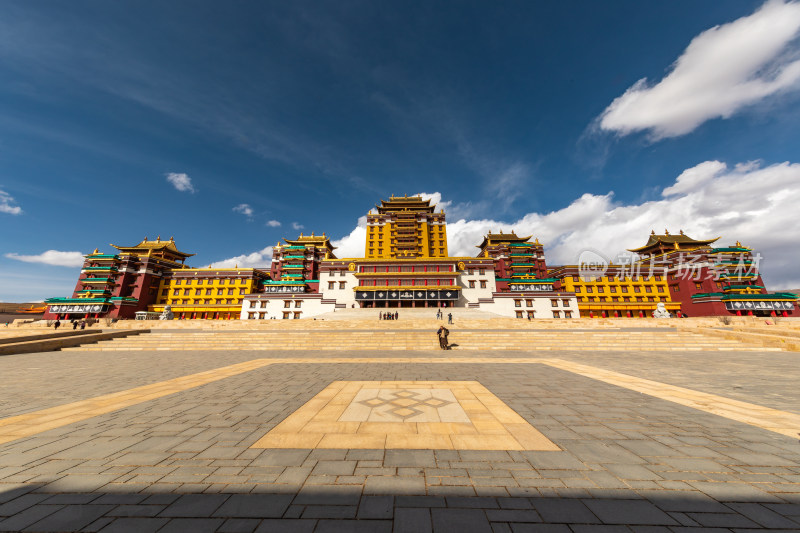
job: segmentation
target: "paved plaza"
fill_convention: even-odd
[[[0,531],[244,531],[548,532],[641,532],[795,530],[800,528],[800,410],[798,353],[778,351],[629,352],[555,351],[386,352],[225,350],[201,351],[69,351],[0,356]]]

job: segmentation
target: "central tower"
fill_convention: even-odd
[[[444,212],[434,213],[436,205],[431,205],[430,200],[423,200],[421,196],[403,197],[391,196],[389,201],[381,200],[381,205],[376,205],[377,214],[370,212],[367,216],[367,236],[364,255],[368,259],[408,259],[429,257],[440,258],[448,257],[445,216]]]

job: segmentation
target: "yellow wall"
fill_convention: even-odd
[[[183,269],[181,274],[196,272],[198,276],[189,278],[183,277],[178,278],[162,279],[159,286],[156,305],[150,306],[149,310],[159,312],[163,311],[165,305],[170,305],[176,317],[183,313],[188,318],[192,313],[196,313],[199,319],[205,312],[211,319],[217,312],[220,318],[225,318],[229,312],[232,318],[239,318],[242,301],[245,295],[255,292],[259,281],[251,272],[250,277],[240,278],[222,275],[216,275],[216,271],[204,269]]]
[[[663,302],[669,311],[680,311],[680,304],[672,302],[668,289],[666,276],[642,276],[621,278],[617,277],[602,276],[594,280],[584,279],[579,276],[568,275],[561,278],[562,288],[568,292],[575,292],[579,308],[583,311],[619,311],[623,312],[629,310],[654,310],[659,302]],[[627,297],[631,301],[624,301]]]
[[[367,236],[365,248],[365,257],[369,259],[388,259],[397,257],[398,251],[395,239],[397,234],[395,222],[390,220],[382,223],[377,223],[377,217],[368,216]],[[448,257],[446,231],[446,226],[442,224],[429,224],[425,221],[416,220],[415,233],[417,241],[417,253],[423,257]]]

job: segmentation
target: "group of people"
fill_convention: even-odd
[[[444,316],[440,308],[439,310],[438,308],[436,316],[437,320],[442,320]],[[447,318],[448,316],[448,324],[453,324],[453,317],[452,313],[448,313]]]
[[[383,313],[379,313],[379,320],[398,320],[399,318],[399,313],[397,312],[392,313],[386,312],[381,312]]]
[[[73,325],[73,330],[76,330],[80,326],[80,330],[84,330],[87,324],[86,320],[83,319],[79,320],[74,319],[69,322]],[[53,324],[55,331],[62,325],[60,319],[56,319],[56,320]]]

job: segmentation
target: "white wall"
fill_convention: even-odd
[[[481,298],[492,298],[492,293],[496,291],[496,282],[494,268],[486,268],[483,275],[479,274],[479,270],[475,267],[473,275],[468,274],[468,271],[461,272],[457,278],[456,283],[462,287],[460,299],[455,306],[466,307],[468,303],[476,302]],[[480,281],[486,281],[486,288],[480,288]],[[475,288],[469,288],[469,281],[474,281]]]
[[[518,311],[522,311],[523,318],[527,320],[527,311],[534,311],[534,319],[554,319],[553,311],[559,311],[560,318],[565,318],[564,311],[570,311],[573,318],[579,318],[577,299],[573,296],[563,296],[555,294],[544,296],[540,294],[533,296],[519,296],[511,294],[499,296],[495,295],[493,303],[480,304],[479,309],[487,311],[503,316],[515,318]],[[553,306],[551,300],[557,300],[557,307]],[[520,307],[516,307],[515,300],[520,300]],[[526,305],[529,300],[532,305]],[[567,305],[563,305],[566,300]]]
[[[355,297],[354,287],[357,286],[358,282],[353,272],[348,271],[344,271],[344,276],[341,275],[342,271],[338,272],[328,271],[320,273],[320,282],[319,289],[322,295],[323,299],[335,299],[337,303],[342,304],[349,308],[356,302]],[[334,288],[329,290],[328,286],[330,281],[334,282]],[[345,282],[344,288],[340,288],[340,282]]]
[[[247,295],[243,301],[240,317],[243,320],[270,320],[274,318],[278,320],[283,320],[284,312],[289,312],[290,319],[294,319],[295,312],[299,313],[299,319],[314,317],[326,313],[334,311],[335,304],[323,304],[319,295],[287,295],[271,294],[267,297],[263,294]],[[286,309],[284,301],[290,301],[290,307]],[[254,317],[250,319],[250,313],[255,313]],[[301,302],[298,308],[296,302]]]

